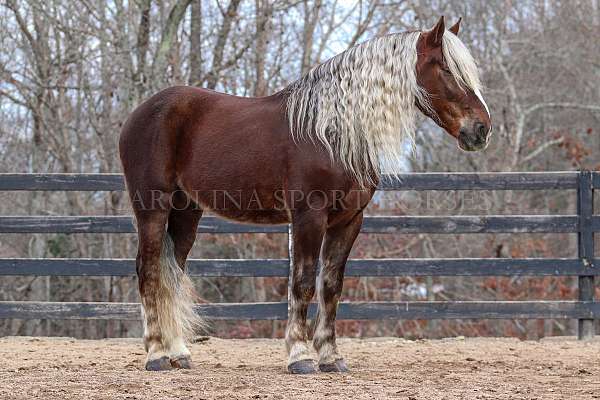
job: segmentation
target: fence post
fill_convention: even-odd
[[[588,171],[584,170],[579,172],[578,181],[577,204],[577,211],[579,219],[578,246],[578,257],[586,268],[594,268],[592,264],[594,257],[594,239],[592,227],[593,204],[593,200],[592,174]],[[594,276],[578,276],[579,301],[594,301]],[[578,339],[583,340],[592,339],[594,335],[594,319],[578,319]]]

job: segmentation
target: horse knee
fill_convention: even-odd
[[[321,297],[328,300],[337,298],[341,293],[343,286],[343,275],[337,270],[322,270],[320,278],[320,285]]]
[[[295,298],[301,300],[305,302],[309,302],[313,297],[315,293],[316,287],[316,281],[314,277],[311,280],[311,277],[303,277],[293,286],[293,294]]]

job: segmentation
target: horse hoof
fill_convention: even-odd
[[[147,361],[145,365],[145,369],[149,371],[158,371],[171,370],[172,368],[171,362],[169,357],[165,356],[159,358]]]
[[[191,357],[189,356],[181,356],[174,358],[170,359],[170,363],[173,368],[182,369],[190,369],[192,368],[192,364]]]
[[[288,365],[288,371],[292,374],[311,374],[316,372],[315,364],[313,360],[307,360],[300,360],[292,363]]]
[[[340,360],[336,360],[334,363],[326,364],[321,364],[320,363],[319,368],[321,372],[327,372],[325,373],[333,372],[344,373],[349,372],[349,370],[344,360],[342,359],[338,359]]]

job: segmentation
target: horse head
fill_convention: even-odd
[[[456,138],[459,148],[466,151],[476,151],[485,149],[489,142],[492,127],[489,110],[481,94],[481,86],[477,67],[474,60],[467,49],[457,36],[459,31],[460,20],[448,30],[445,29],[444,19],[442,16],[435,26],[429,31],[422,32],[417,43],[417,51],[418,55],[416,68],[418,85],[427,93],[428,104],[417,104],[421,111],[431,118],[451,135]]]

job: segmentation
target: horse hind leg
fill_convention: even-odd
[[[161,272],[161,261],[162,246],[168,214],[168,210],[156,209],[156,210],[136,212],[139,243],[136,261],[136,268],[142,307],[142,317],[144,328],[144,344],[147,352],[146,369],[151,370],[160,370],[171,369],[170,361],[167,355],[165,339],[162,328],[164,324],[163,319]]]
[[[313,336],[313,344],[319,355],[319,369],[323,372],[347,372],[348,368],[343,358],[339,353],[336,342],[335,322],[338,303],[343,287],[345,265],[353,244],[360,230],[362,222],[362,211],[347,225],[328,229],[326,233],[323,246],[322,265],[318,280],[318,289],[317,294],[319,305],[319,309],[315,324],[315,328]]]
[[[137,266],[144,324],[144,343],[148,354],[145,366],[147,370],[167,370],[173,367],[190,367],[189,351],[185,345],[186,340],[191,339],[197,327],[202,325],[202,321],[193,309],[193,284],[177,261],[176,248],[170,233],[164,231],[169,217],[169,210],[156,209],[137,213],[139,241]]]

